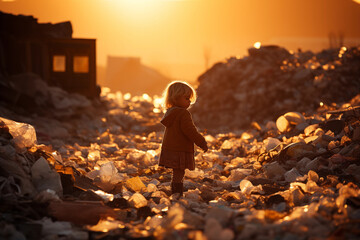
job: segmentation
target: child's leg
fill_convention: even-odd
[[[172,182],[177,183],[182,183],[183,181],[184,176],[185,174],[185,170],[183,169],[175,169],[174,167],[173,172]]]
[[[173,169],[173,173],[172,180],[171,184],[172,194],[177,193],[179,193],[181,197],[183,193],[183,179],[185,174],[185,170],[183,169]]]

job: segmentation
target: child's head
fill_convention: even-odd
[[[163,104],[166,109],[170,108],[174,106],[177,106],[178,101],[181,97],[185,97],[190,99],[191,104],[194,104],[196,100],[196,93],[194,89],[187,83],[182,81],[174,81],[169,84],[168,85],[164,91],[163,96]]]

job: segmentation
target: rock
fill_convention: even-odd
[[[262,142],[264,142],[265,150],[268,151],[269,151],[274,148],[280,144],[281,144],[281,141],[275,138],[271,138],[271,137],[266,139]]]
[[[140,208],[147,206],[148,203],[146,199],[142,194],[138,193],[134,193],[129,199],[128,201],[130,205],[131,206],[139,209]]]
[[[88,156],[87,157],[89,161],[94,161],[92,162],[100,160],[100,151],[98,150],[91,150],[88,154]]]
[[[216,219],[212,218],[211,218],[206,221],[204,232],[208,240],[230,240],[234,239],[234,234],[232,230],[227,228],[225,229],[222,228],[220,224]]]
[[[276,125],[278,130],[281,132],[286,132],[290,127],[290,123],[284,116],[280,116],[276,121]]]
[[[139,177],[138,176],[136,177],[131,178],[127,180],[126,179],[125,185],[126,187],[135,192],[139,192],[145,189],[146,189],[146,187]]]
[[[284,116],[289,123],[295,125],[297,125],[305,122],[305,118],[301,113],[297,112],[289,112],[285,114],[284,115]]]
[[[302,190],[298,189],[300,188],[295,188],[291,193],[290,199],[292,203],[296,206],[302,205],[303,204],[305,199],[305,195],[303,194]]]
[[[316,170],[317,170],[320,163],[320,159],[318,158],[316,158],[312,160],[305,165],[305,171]]]
[[[231,170],[230,177],[229,175],[228,181],[239,181],[243,179],[247,176],[251,174],[252,172],[252,170],[250,169],[242,169],[239,168]]]
[[[311,145],[301,142],[298,142],[290,144],[284,149],[284,153],[286,149],[286,155],[292,158],[296,159],[309,155],[313,154],[315,150],[315,147]]]
[[[313,124],[308,126],[304,129],[304,132],[307,137],[308,136],[312,133],[317,129],[319,125],[317,124]]]
[[[153,192],[157,191],[157,188],[155,184],[151,183],[149,185],[148,183],[147,190],[149,192]]]
[[[216,207],[212,208],[206,213],[205,220],[213,219],[217,219],[217,220],[222,226],[226,226],[229,222],[233,214],[232,210],[226,207],[220,207],[222,208]]]
[[[297,169],[296,168],[292,168],[292,169],[286,172],[284,176],[285,177],[285,181],[289,182],[293,182],[297,180],[298,177],[302,177],[301,176]]]
[[[281,179],[286,171],[285,170],[278,162],[274,162],[264,165],[264,169],[267,177],[279,180],[280,179]]]
[[[315,171],[311,170],[310,170],[307,175],[308,175],[308,179],[317,183],[319,181],[319,177],[317,173]]]
[[[360,52],[355,48],[340,54],[338,50],[326,51],[317,55],[310,52],[298,52],[290,55],[276,46],[251,51],[250,56],[241,59],[231,58],[224,63],[217,64],[201,77],[198,89],[198,102],[191,110],[196,124],[200,131],[205,131],[204,126],[213,122],[215,128],[207,128],[205,134],[209,147],[208,153],[195,150],[196,170],[187,170],[184,180],[184,195],[180,197],[171,194],[171,170],[157,166],[164,131],[159,122],[162,116],[158,103],[145,96],[130,96],[119,93],[103,92],[100,99],[89,99],[92,105],[82,108],[78,105],[72,106],[71,102],[81,100],[55,89],[54,96],[62,97],[60,107],[47,107],[43,105],[41,112],[21,114],[24,109],[17,109],[17,104],[0,103],[1,116],[21,122],[28,122],[37,130],[39,145],[35,144],[28,148],[17,149],[6,125],[0,121],[0,199],[2,204],[3,234],[9,225],[29,238],[22,222],[16,223],[10,219],[26,219],[32,223],[49,216],[57,219],[89,225],[80,230],[88,235],[84,239],[91,237],[135,239],[263,239],[352,238],[357,239],[358,227],[354,221],[359,214],[359,168],[357,161],[360,154],[360,146],[357,140],[360,112],[354,105],[360,103],[360,95],[347,103],[343,102],[352,90],[346,85],[358,90],[358,71],[349,73],[350,69],[358,69]],[[52,191],[44,190],[38,194],[31,181],[31,169],[38,166],[37,160],[42,157],[46,161],[53,175],[58,171],[65,195],[61,196]],[[65,238],[78,239],[77,235],[52,233],[50,222],[46,238]],[[57,214],[42,206],[70,202],[72,207],[55,207]],[[274,121],[282,116],[287,122],[284,132],[278,130]],[[67,224],[64,228],[67,232],[75,231],[75,226]],[[115,212],[107,212],[102,203]],[[347,231],[334,231],[340,226]],[[51,129],[58,133],[50,134]],[[341,103],[332,100],[341,99]]]

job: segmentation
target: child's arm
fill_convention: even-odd
[[[191,115],[188,111],[184,111],[184,113],[181,117],[181,121],[180,124],[182,132],[198,146],[206,152],[208,150],[207,143],[205,139],[197,130],[193,122]]]

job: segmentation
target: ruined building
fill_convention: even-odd
[[[37,75],[49,85],[60,87],[69,92],[79,93],[88,97],[96,97],[99,93],[99,89],[96,84],[96,39],[80,39],[72,38],[72,26],[70,21],[55,24],[47,23],[38,23],[38,20],[32,16],[14,15],[0,12],[0,89],[2,93],[9,93],[8,89],[10,88],[11,84],[10,76],[28,73],[33,73]]]

